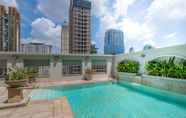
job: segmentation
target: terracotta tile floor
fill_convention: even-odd
[[[23,107],[14,108],[8,109],[0,110],[0,118],[54,118],[53,115],[53,102],[51,101],[43,101],[41,102],[33,102],[28,104],[27,106]]]

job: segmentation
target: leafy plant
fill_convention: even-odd
[[[178,62],[174,61],[177,59],[175,57],[171,57],[171,58],[168,59],[170,60],[163,59],[165,60],[156,59],[148,62],[148,64],[146,64],[146,69],[149,75],[158,76],[168,77],[177,78],[181,78],[186,79],[186,61],[184,60],[182,60]]]
[[[22,80],[26,78],[25,70],[24,69],[20,69],[16,68],[14,69],[10,69],[10,71],[7,76],[6,80],[11,81]]]
[[[37,73],[38,75],[38,70],[34,68],[26,68],[25,71],[26,75],[30,77],[36,77]]]
[[[131,60],[124,60],[122,61],[118,64],[117,69],[119,72],[124,72],[133,73],[137,73],[139,70],[139,62]]]

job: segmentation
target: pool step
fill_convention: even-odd
[[[63,97],[59,98],[55,100],[54,101],[54,110],[53,114],[54,118],[73,118],[73,114],[71,110],[71,108],[66,97]]]

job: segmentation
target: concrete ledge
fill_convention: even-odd
[[[170,91],[179,93],[184,94],[186,94],[186,80],[173,78],[160,77],[156,76],[143,75],[141,76],[136,76],[123,73],[117,73],[119,74],[119,78],[129,82],[140,83],[140,84],[156,88]]]
[[[26,106],[30,100],[30,97],[27,97],[21,101],[17,103],[0,103],[0,111],[2,109],[13,108],[17,107]]]
[[[156,76],[143,75],[142,78],[141,84],[142,82],[142,84],[157,88],[163,89],[166,90],[180,93],[185,94],[186,94],[186,80],[173,78],[160,77]]]

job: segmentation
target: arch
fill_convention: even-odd
[[[158,58],[165,57],[176,57],[177,58],[186,60],[186,56],[180,55],[155,55],[157,56],[153,56],[146,59],[146,61],[150,61]]]

